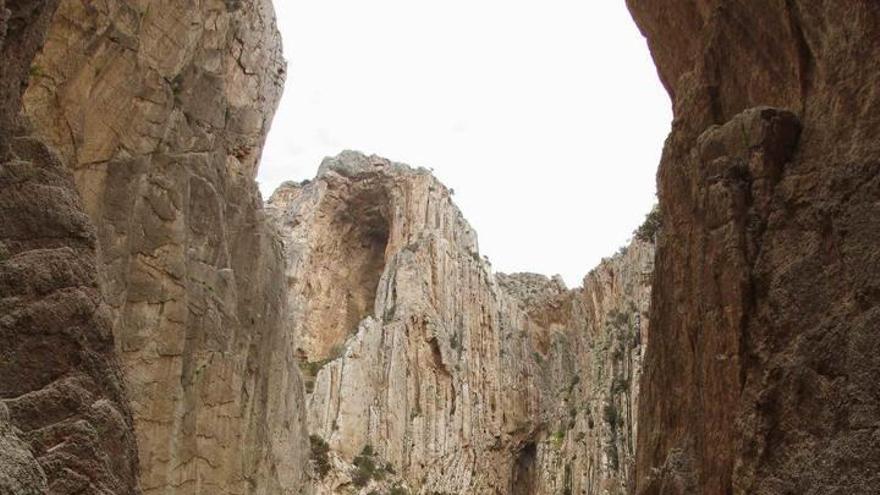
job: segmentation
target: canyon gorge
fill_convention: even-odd
[[[0,494],[663,494],[867,494],[880,492],[880,93],[880,5],[871,0],[626,0],[671,98],[675,117],[657,174],[659,204],[626,246],[591,270],[580,287],[570,289],[556,276],[495,273],[447,187],[425,169],[349,150],[324,160],[313,180],[283,183],[264,203],[255,181],[263,145],[288,74],[270,0],[0,0]]]

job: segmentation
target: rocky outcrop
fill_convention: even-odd
[[[537,394],[529,391],[530,351],[516,309],[502,298],[485,261],[477,254],[476,237],[451,202],[450,193],[425,170],[415,170],[374,157],[349,152],[324,162],[315,182],[284,185],[271,199],[284,235],[288,260],[289,307],[301,358],[313,384],[308,403],[310,432],[328,443],[332,451],[350,464],[366,448],[406,479],[410,488],[442,492],[508,492],[512,449],[533,431]],[[356,485],[353,474],[332,486],[322,486],[324,494]]]
[[[324,161],[315,181],[284,184],[268,202],[283,236],[287,260],[288,318],[307,383],[309,432],[313,435],[318,493],[366,493],[388,487],[422,493],[601,493],[615,489],[623,493],[629,481],[634,457],[635,401],[640,359],[637,330],[646,319],[653,245],[638,240],[628,251],[604,263],[587,278],[585,288],[569,292],[560,281],[534,275],[495,275],[478,250],[475,235],[451,200],[451,192],[427,171],[350,151]]]
[[[97,275],[130,395],[140,455],[141,485],[145,493],[297,493],[304,488],[307,447],[302,389],[291,342],[282,324],[285,297],[281,250],[274,232],[266,224],[254,178],[262,145],[281,91],[285,70],[270,0],[234,1],[109,1],[61,0],[46,21],[46,38],[33,62],[25,65],[29,79],[22,98],[32,133],[47,143],[71,169],[86,211],[97,226]]]
[[[0,300],[0,339],[4,344],[0,353],[0,457],[0,492],[15,494],[137,493],[137,453],[131,417],[110,330],[110,321],[98,289],[94,229],[82,209],[69,173],[43,144],[32,138],[19,137],[10,140],[10,153],[0,168]]]
[[[651,320],[651,342],[645,360],[639,416],[637,494],[704,493],[875,493],[880,485],[880,439],[878,435],[880,355],[880,289],[876,275],[880,270],[880,167],[880,92],[880,65],[880,10],[874,1],[694,2],[628,0],[631,11],[648,40],[662,79],[674,101],[675,120],[658,175],[664,230],[658,245]]]

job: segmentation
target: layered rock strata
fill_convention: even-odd
[[[880,394],[880,340],[876,331],[880,322],[880,165],[880,64],[880,9],[875,1],[688,2],[628,0],[628,5],[649,42],[660,75],[674,102],[675,120],[657,177],[664,229],[658,245],[651,327],[640,402],[636,493],[644,494],[709,493],[876,493],[880,484]]]
[[[451,192],[427,171],[352,152],[325,160],[315,181],[284,184],[268,202],[284,239],[287,260],[288,320],[307,381],[309,430],[322,457],[315,459],[318,493],[365,493],[387,487],[422,493],[602,493],[610,489],[625,491],[634,455],[635,401],[640,356],[637,329],[646,316],[653,246],[640,242],[593,272],[582,290],[568,291],[560,281],[534,275],[496,275],[478,251],[475,235],[451,200]]]

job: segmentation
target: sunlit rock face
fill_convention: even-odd
[[[657,177],[664,229],[658,243],[650,332],[640,399],[636,491],[641,494],[713,493],[876,493],[880,487],[880,438],[877,434],[880,400],[876,390],[880,374],[880,278],[880,173],[880,64],[880,10],[876,2],[791,0],[785,2],[628,0],[628,5],[648,41],[662,79],[673,100],[675,120]]]
[[[478,251],[476,236],[452,201],[450,191],[425,170],[351,152],[324,160],[316,180],[282,185],[272,196],[268,206],[282,234],[287,265],[288,328],[293,329],[297,356],[306,375],[309,433],[329,450],[314,477],[320,493],[361,493],[396,487],[423,493],[603,493],[607,490],[626,491],[634,458],[635,406],[644,332],[653,258],[653,245],[638,240],[625,252],[605,262],[586,278],[586,288],[568,291],[559,280],[536,275],[496,275]]]
[[[304,396],[289,334],[282,326],[285,298],[281,244],[266,222],[254,178],[262,145],[283,85],[285,69],[271,1],[109,1],[61,0],[49,19],[44,43],[27,71],[29,78],[22,97],[31,132],[53,148],[72,172],[86,212],[97,227],[97,275],[130,397],[138,445],[141,487],[145,493],[297,493],[304,489],[308,448],[304,417]]]

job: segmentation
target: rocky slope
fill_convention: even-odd
[[[629,7],[649,42],[662,79],[674,101],[675,121],[657,177],[665,230],[658,244],[651,331],[640,401],[636,493],[647,494],[702,493],[875,493],[880,485],[880,395],[877,388],[880,365],[880,280],[880,165],[880,64],[880,7],[872,1],[678,1],[628,0]]]
[[[29,18],[27,8],[14,11],[8,22],[10,33],[40,25],[45,36],[32,44],[37,57],[17,67],[27,83],[3,87],[22,89],[26,129],[54,150],[72,173],[86,213],[97,227],[97,263],[92,262],[115,340],[130,398],[139,450],[140,482],[144,493],[297,493],[304,488],[307,446],[301,381],[282,320],[284,305],[281,250],[274,233],[266,224],[254,178],[261,147],[281,91],[285,69],[269,0],[185,2],[159,2],[63,0],[41,4],[45,16]],[[4,60],[17,60],[17,54],[4,53]]]
[[[319,493],[364,493],[390,486],[422,493],[603,493],[607,489],[625,490],[634,456],[635,399],[640,357],[635,328],[647,310],[653,247],[643,241],[591,273],[583,290],[567,291],[561,282],[534,275],[494,275],[487,261],[479,255],[475,235],[452,202],[450,191],[426,171],[350,151],[324,161],[315,181],[284,184],[268,202],[284,239],[287,260],[288,320],[307,381],[309,430],[316,448]]]

